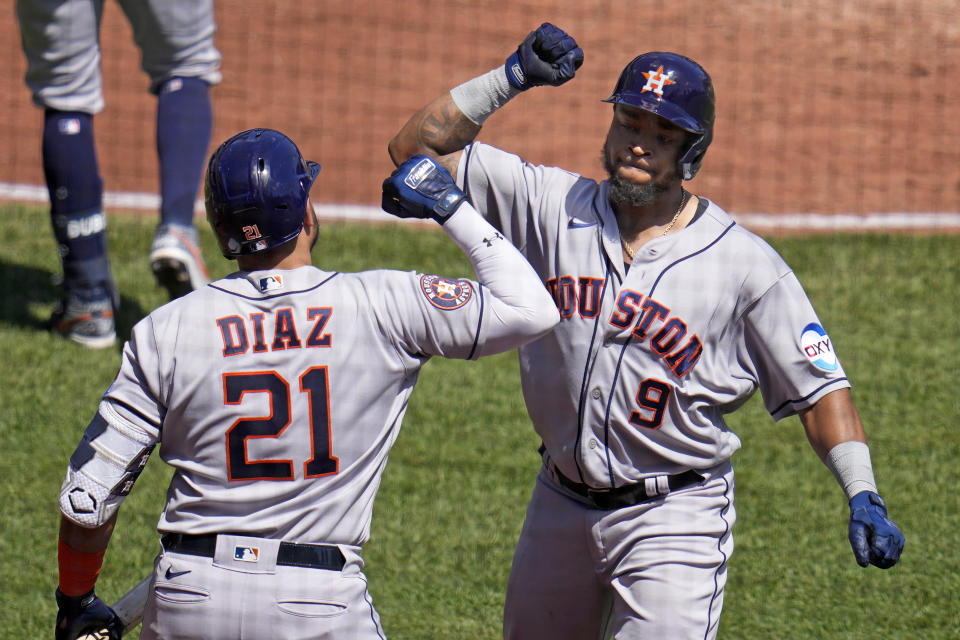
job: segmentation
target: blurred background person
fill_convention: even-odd
[[[115,319],[119,298],[109,266],[102,184],[96,153],[92,118],[104,108],[100,62],[99,30],[104,6],[103,0],[17,0],[16,9],[27,66],[25,78],[35,104],[45,110],[42,137],[42,162],[51,205],[51,220],[62,263],[64,292],[50,320],[51,329],[87,347],[104,348],[115,344]],[[194,205],[212,131],[211,86],[221,81],[221,56],[213,41],[215,28],[213,0],[117,0],[132,27],[134,41],[141,53],[141,66],[150,78],[149,91],[157,96],[156,141],[160,170],[160,217],[151,248],[150,264],[159,284],[166,288],[171,300],[203,285],[209,280],[193,224]]]

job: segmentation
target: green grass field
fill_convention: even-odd
[[[729,420],[745,444],[736,455],[738,519],[720,639],[960,639],[960,496],[960,403],[955,383],[960,371],[960,236],[837,235],[771,239],[802,280],[854,384],[854,395],[868,431],[880,489],[908,540],[901,564],[888,571],[858,568],[846,540],[847,509],[839,487],[810,449],[796,417],[774,424],[756,397]],[[499,639],[502,601],[513,548],[538,465],[537,440],[522,408],[515,353],[470,363],[435,360],[426,366],[383,480],[365,556],[371,591],[391,640]],[[0,368],[0,639],[50,638],[55,617],[57,497],[67,460],[117,369],[120,350],[90,351],[48,334],[42,327],[58,295],[50,279],[60,270],[45,208],[0,206],[0,352],[5,363]],[[317,265],[342,270],[388,267],[469,276],[469,264],[441,231],[410,225],[375,226],[332,224],[324,226],[314,255]],[[169,472],[156,458],[125,503],[97,590],[111,602],[148,572],[159,544],[155,529]],[[149,216],[110,216],[109,237],[112,265],[123,297],[120,333],[166,299],[154,282],[146,260],[155,219]],[[227,274],[232,264],[220,259],[208,227],[201,223],[202,242],[214,277]]]

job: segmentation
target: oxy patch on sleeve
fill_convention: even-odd
[[[837,370],[839,363],[833,348],[832,342],[823,327],[817,323],[809,323],[803,329],[800,336],[800,348],[808,360],[818,369],[829,372]]]
[[[473,294],[473,289],[469,281],[463,280],[455,280],[434,275],[422,275],[420,279],[420,289],[430,303],[435,307],[442,310],[453,310],[462,307],[469,301]]]

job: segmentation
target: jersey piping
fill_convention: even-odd
[[[319,283],[307,289],[284,291],[276,294],[261,296],[253,296],[231,291],[212,284],[208,285],[211,288],[228,294],[234,296],[249,300],[259,301],[282,297],[294,294],[304,293],[316,290],[340,274],[340,272],[335,272]]]
[[[714,592],[708,604],[707,613],[707,624],[704,634],[704,640],[707,640],[710,636],[713,604],[722,593],[723,589],[719,584],[718,577],[720,572],[726,568],[728,558],[722,547],[722,541],[730,532],[730,524],[726,516],[729,511],[731,504],[730,493],[730,484],[726,478],[724,478],[724,496],[726,503],[725,507],[720,511],[720,518],[724,522],[725,528],[724,532],[718,537],[717,544],[717,549],[722,558],[721,563],[715,567],[714,574]]]
[[[820,386],[810,393],[800,398],[787,400],[782,403],[769,413],[775,418],[783,409],[789,405],[799,404],[814,396],[827,387],[840,382],[849,382],[847,377],[839,377],[841,378],[832,379]]]
[[[647,295],[648,298],[652,297],[660,281],[669,270],[681,263],[705,252],[715,246],[735,227],[737,223],[731,223],[715,238],[702,248],[678,259],[663,268],[651,287]],[[605,452],[610,488],[616,488],[609,440],[611,431],[610,422],[610,416],[614,397],[614,393],[609,393],[606,404],[604,414],[603,432]],[[622,346],[610,385],[610,389],[616,388],[625,354],[632,341],[633,337],[630,333]],[[582,427],[582,415],[578,425],[577,445],[576,450],[578,458],[580,455],[580,438]],[[698,213],[688,227],[698,220],[702,211],[707,207],[702,200],[698,208]],[[581,409],[584,401],[584,389],[588,386],[585,379],[581,389]],[[593,355],[594,342],[592,339],[590,348]],[[577,468],[583,478],[578,461]],[[607,263],[609,268],[609,259]]]
[[[722,231],[717,238],[716,238],[707,245],[699,250],[678,259],[663,269],[653,284],[647,296],[652,297],[655,290],[663,276],[672,268],[682,262],[692,258],[705,252],[717,243],[732,229],[736,226],[736,223],[732,223]]]
[[[598,353],[594,348],[602,314],[598,312],[595,319],[582,379],[578,404],[577,431],[574,448],[574,459],[580,482],[584,483],[583,472],[580,463],[581,456],[580,445],[583,432],[584,410],[587,393],[587,388]],[[604,224],[597,201],[601,197],[599,191],[593,203],[595,216],[598,221],[597,228],[597,247],[605,266],[604,283],[600,295],[601,304],[608,288],[611,272],[619,278],[616,271],[612,269],[610,261],[604,249],[602,240]],[[559,264],[555,271],[559,273]]]
[[[483,285],[478,283],[478,295],[480,303],[479,315],[477,325],[474,341],[471,350],[467,356],[467,360],[472,360],[476,352],[479,343],[483,320],[485,303],[485,298],[483,289]]]

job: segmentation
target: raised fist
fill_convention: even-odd
[[[433,218],[442,225],[457,209],[465,199],[465,195],[456,185],[448,171],[431,158],[425,155],[418,154],[412,156],[397,167],[390,177],[383,182],[382,208],[387,212],[401,218]]]
[[[549,23],[543,23],[539,28],[529,34],[514,53],[506,59],[505,68],[509,83],[517,89],[522,91],[534,86],[549,85],[558,86],[573,78],[577,69],[583,64],[583,52],[572,37],[562,30]]]

